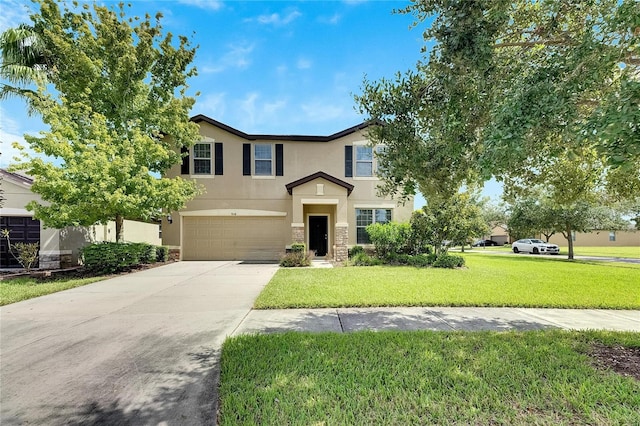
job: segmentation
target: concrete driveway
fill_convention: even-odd
[[[215,424],[216,402],[215,388],[219,372],[217,355],[224,338],[235,330],[249,311],[256,297],[277,270],[277,265],[246,265],[235,262],[180,262],[149,270],[119,277],[0,308],[0,406],[0,425],[21,424],[73,425],[102,424],[108,425],[147,424],[186,425]]]

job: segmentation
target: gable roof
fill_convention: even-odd
[[[372,124],[371,122],[364,122],[344,130],[328,136],[298,135],[280,135],[258,134],[248,134],[211,118],[201,114],[194,116],[189,119],[197,124],[203,122],[219,128],[246,140],[267,140],[288,141],[311,142],[329,142],[364,129]]]
[[[289,194],[292,194],[292,190],[296,187],[314,180],[318,178],[322,178],[326,180],[344,188],[347,190],[347,195],[350,195],[354,187],[354,186],[348,183],[321,171],[315,173],[302,178],[292,182],[286,185],[285,186]]]
[[[25,175],[8,171],[0,168],[0,175],[3,179],[7,179],[13,181],[17,183],[25,184],[31,186],[33,183],[33,179]]]

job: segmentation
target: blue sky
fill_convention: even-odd
[[[407,5],[407,1],[249,1],[180,0],[176,1],[132,1],[129,13],[133,16],[162,12],[164,29],[176,35],[186,35],[199,48],[194,62],[199,74],[190,80],[191,94],[200,93],[192,113],[206,115],[249,133],[328,135],[362,122],[365,118],[356,111],[353,96],[360,92],[363,79],[392,78],[397,71],[403,72],[413,67],[421,57],[423,27],[410,28],[414,17],[391,12]],[[35,133],[44,128],[38,116],[27,116],[24,104],[18,100],[10,100],[0,105],[0,139],[2,144],[0,164],[6,167],[12,156],[11,141],[22,141],[23,133]],[[0,0],[0,31],[28,20],[28,7],[33,7],[30,1]],[[484,195],[495,196],[499,193],[499,186],[492,183],[484,191]],[[422,206],[422,200],[417,200],[416,207]]]

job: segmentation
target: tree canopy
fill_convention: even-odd
[[[362,94],[355,97],[360,109],[378,124],[370,131],[374,143],[388,145],[379,160],[384,166],[382,191],[392,193],[398,188],[407,195],[419,190],[428,198],[457,191],[462,185],[473,186],[492,176],[504,181],[508,191],[517,192],[523,179],[539,185],[554,176],[554,168],[563,161],[579,163],[575,169],[598,166],[602,185],[623,198],[640,192],[640,3],[633,0],[566,0],[469,2],[464,1],[417,0],[400,12],[414,14],[416,27],[425,27],[425,58],[411,71],[397,75],[395,80],[365,81]]]
[[[46,204],[31,202],[28,206],[47,226],[86,225],[112,220],[116,220],[117,240],[121,238],[123,219],[150,219],[165,210],[178,210],[199,191],[194,183],[177,178],[171,179],[160,177],[167,169],[181,160],[180,147],[193,145],[199,136],[197,125],[189,121],[189,112],[195,100],[186,95],[188,78],[197,72],[190,65],[196,52],[185,37],[174,38],[170,33],[163,35],[160,17],[127,18],[125,6],[121,5],[116,9],[94,5],[82,5],[74,10],[62,9],[53,0],[38,0],[40,11],[31,16],[32,24],[29,28],[37,39],[46,60],[46,77],[53,90],[37,79],[37,94],[26,94],[50,129],[36,136],[26,134],[25,138],[34,151],[55,158],[54,163],[28,156],[14,167],[24,170],[35,178],[32,190],[41,195]]]

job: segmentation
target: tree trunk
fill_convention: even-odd
[[[570,225],[566,225],[566,229],[562,233],[565,238],[568,242],[568,259],[573,261],[574,257],[574,252],[572,234],[571,226]]]
[[[116,227],[116,242],[122,242],[123,232],[124,218],[120,215],[116,215],[115,221]]]

